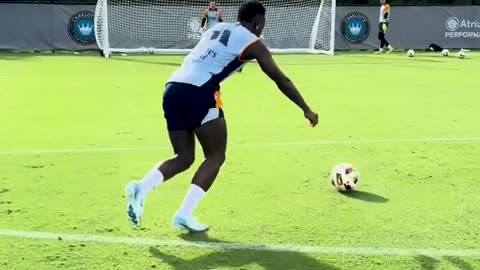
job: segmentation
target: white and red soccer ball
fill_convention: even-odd
[[[330,180],[332,185],[339,191],[350,191],[355,190],[359,182],[360,178],[360,174],[358,170],[354,168],[351,164],[346,163],[342,163],[333,167],[331,171]]]

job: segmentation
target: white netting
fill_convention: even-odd
[[[99,0],[97,5],[95,23],[98,46],[108,55],[111,52],[144,52],[167,53],[187,53],[195,46],[201,36],[200,22],[203,13],[209,1],[163,0]],[[273,52],[324,53],[333,54],[334,34],[335,0],[266,0],[261,2],[266,6],[266,26],[264,32],[264,41]],[[227,2],[217,2],[222,11],[224,22],[235,22],[238,8],[244,0],[231,0]]]

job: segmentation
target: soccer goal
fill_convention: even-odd
[[[201,17],[208,4],[208,1],[164,0],[98,0],[95,17],[95,32],[98,45],[105,57],[109,57],[112,52],[137,53],[177,54],[189,53],[201,37]],[[320,53],[333,55],[334,51],[335,21],[335,6],[336,0],[266,0],[262,1],[266,8],[266,26],[263,33],[264,41],[273,53]],[[224,3],[216,1],[222,11],[224,22],[235,22],[238,8],[244,0],[225,0]]]

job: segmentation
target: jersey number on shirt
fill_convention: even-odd
[[[210,39],[213,40],[220,38],[219,39],[218,41],[225,46],[229,45],[228,44],[229,39],[231,34],[231,31],[230,30],[226,30],[222,31],[216,30],[215,32],[214,30]]]

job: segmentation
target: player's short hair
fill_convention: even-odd
[[[244,21],[249,22],[257,15],[265,15],[265,8],[262,3],[256,0],[246,0],[240,7],[238,11],[237,20],[240,21]]]

